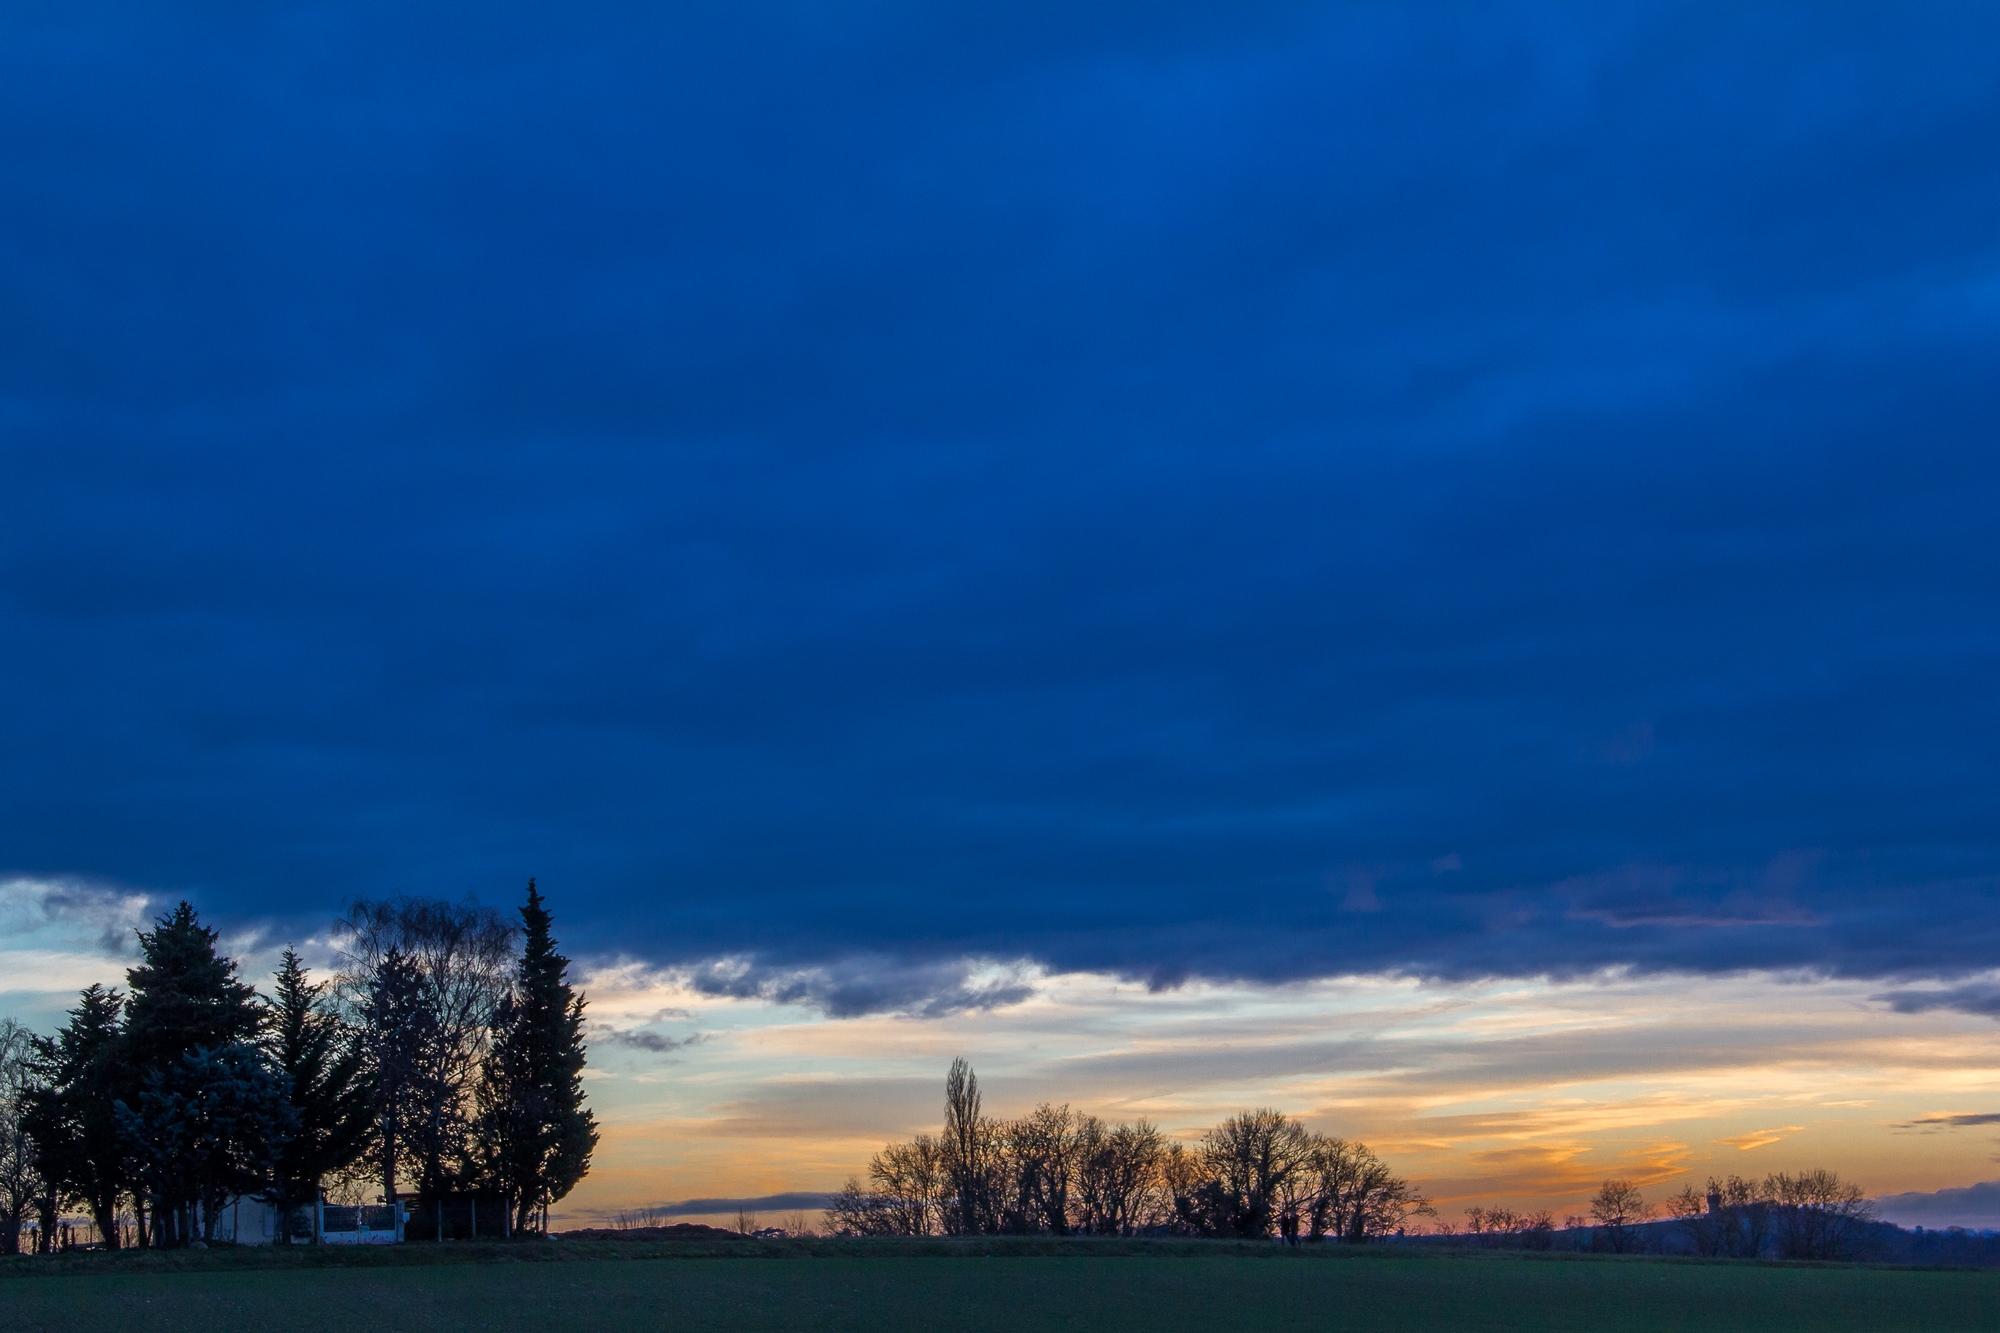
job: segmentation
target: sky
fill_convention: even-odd
[[[2000,376],[2000,17],[1964,6],[854,5],[5,7],[0,24],[0,898],[11,1009],[46,1023],[78,984],[118,978],[134,923],[186,896],[260,968],[283,941],[319,942],[344,900],[402,892],[512,904],[536,875],[594,1002],[594,1098],[608,1136],[576,1211],[829,1190],[884,1140],[934,1121],[944,1064],[967,1054],[1010,1113],[1047,1097],[1191,1131],[1245,1104],[1273,1104],[1374,1142],[1442,1199],[1574,1202],[1599,1178],[1831,1164],[1878,1193],[2000,1222],[2000,1003],[2000,827],[1995,811]]]

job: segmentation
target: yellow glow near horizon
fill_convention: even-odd
[[[682,975],[625,961],[575,969],[589,1002],[592,1042],[588,1089],[604,1134],[590,1175],[558,1210],[574,1225],[670,1200],[834,1190],[886,1142],[937,1127],[945,1067],[958,1054],[973,1060],[990,1114],[1009,1117],[1047,1099],[1115,1120],[1145,1117],[1184,1140],[1244,1107],[1277,1106],[1325,1132],[1366,1141],[1431,1195],[1448,1221],[1475,1203],[1575,1213],[1603,1178],[1628,1177],[1654,1198],[1710,1175],[1829,1165],[1875,1194],[1957,1187],[1996,1177],[1996,1126],[1936,1124],[1940,1117],[2000,1111],[2000,1023],[1956,1012],[1897,1013],[1877,999],[1881,983],[1762,975],[1711,978],[1609,974],[1581,981],[1501,980],[1452,984],[1363,976],[1281,986],[1198,982],[1160,993],[1111,976],[995,968],[1032,988],[1020,1004],[929,1019],[882,1015],[834,1020],[805,1008],[699,994]],[[0,1010],[48,1031],[86,983],[122,984],[126,961],[103,954],[97,922],[77,921],[73,929],[14,932],[0,954]],[[275,950],[250,940],[226,942],[253,980],[275,963]],[[105,913],[131,916],[138,901],[106,900]]]
[[[1871,999],[1879,984],[1766,976],[1715,978],[1607,976],[1580,982],[1514,981],[1451,985],[1359,977],[1280,987],[1199,983],[1161,994],[1104,975],[1039,975],[1031,999],[1004,1009],[925,1020],[887,1016],[834,1020],[785,1006],[701,996],[670,976],[627,965],[586,975],[599,1034],[591,1092],[606,1133],[594,1173],[565,1205],[579,1217],[673,1199],[835,1188],[886,1141],[936,1127],[945,1065],[961,1053],[979,1070],[989,1113],[1011,1116],[1047,1099],[1116,1120],[1145,1116],[1183,1138],[1246,1106],[1277,1105],[1322,1131],[1365,1140],[1425,1187],[1448,1219],[1475,1203],[1576,1211],[1604,1177],[1629,1177],[1657,1198],[1690,1179],[1828,1164],[1878,1194],[1964,1185],[1995,1175],[1992,1130],[1914,1125],[1920,1118],[2000,1101],[2000,1029],[1989,1020],[1944,1011],[1902,1015]],[[643,1024],[698,1043],[653,1056],[607,1039]]]

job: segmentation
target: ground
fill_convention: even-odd
[[[1224,1252],[1074,1254],[979,1253],[975,1250],[924,1256],[794,1252],[766,1257],[580,1258],[551,1262],[275,1266],[269,1261],[233,1266],[215,1255],[207,1272],[136,1266],[115,1255],[47,1277],[61,1262],[13,1260],[0,1284],[0,1333],[116,1328],[141,1333],[212,1333],[219,1328],[271,1328],[293,1333],[514,1328],[603,1333],[672,1329],[739,1331],[1047,1330],[1230,1331],[1569,1330],[1615,1333],[1620,1330],[1866,1330],[2000,1330],[2000,1272],[1758,1265],[1475,1254],[1368,1254],[1322,1257]]]

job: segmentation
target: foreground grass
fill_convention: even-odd
[[[287,1333],[546,1327],[605,1333],[666,1329],[839,1331],[1080,1329],[1158,1333],[1230,1330],[1451,1330],[1588,1330],[1599,1333],[1645,1330],[2000,1330],[2000,1273],[1615,1261],[1551,1261],[1500,1255],[1373,1255],[1348,1259],[1254,1259],[1238,1254],[860,1257],[795,1254],[768,1262],[681,1262],[578,1258],[552,1262],[217,1268],[207,1272],[105,1271],[0,1283],[0,1333],[106,1328],[159,1333],[211,1333],[216,1327],[284,1329]]]

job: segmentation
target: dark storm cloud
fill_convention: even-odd
[[[1917,977],[1988,967],[2000,947],[1994,783],[2000,310],[2000,29],[1975,10],[1265,6],[829,10],[55,9],[11,14],[0,53],[0,418],[7,520],[0,535],[0,864],[192,895],[218,915],[324,914],[351,892],[511,895],[531,872],[555,895],[570,946],[693,966],[726,994],[790,995],[845,1012],[1005,1002],[968,984],[964,956],[1115,969],[1153,981],[1403,967],[1442,974],[1765,966]]]

